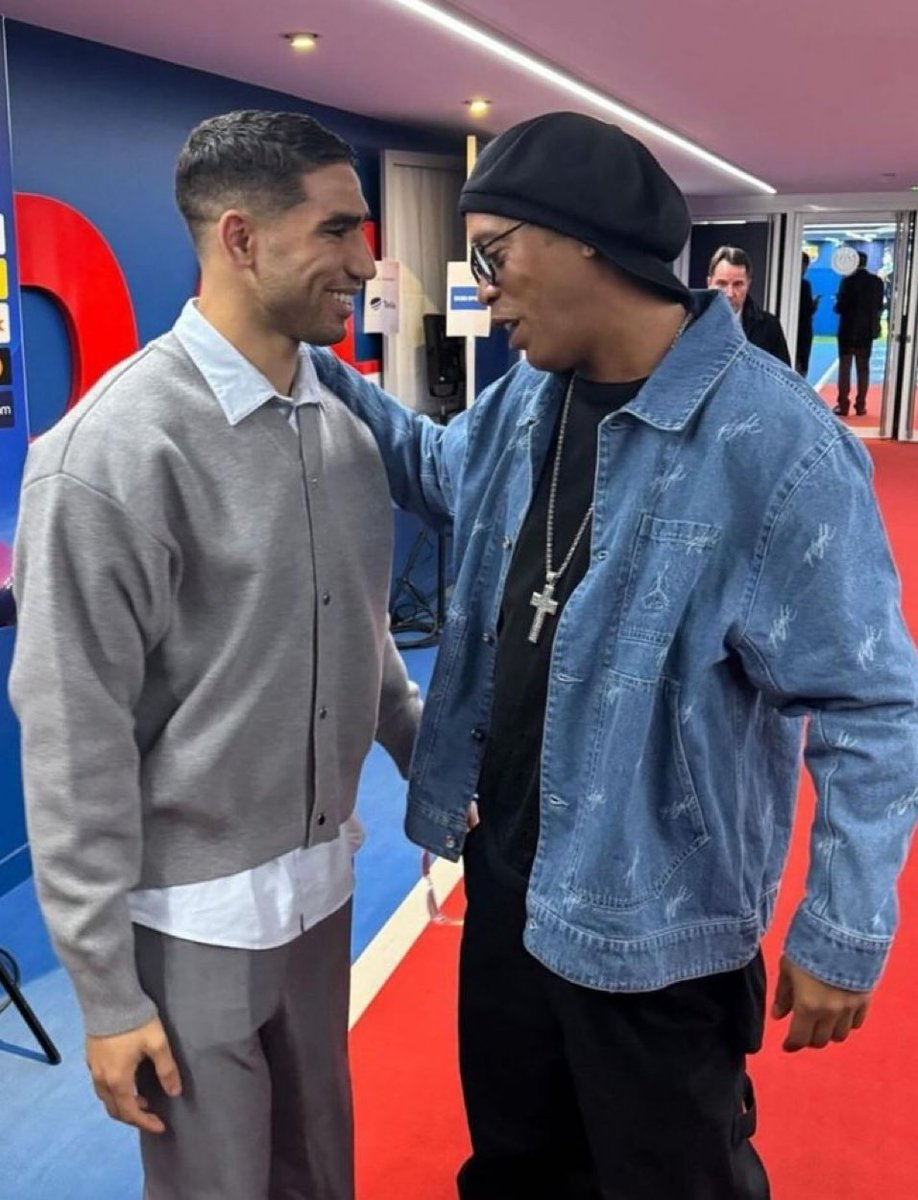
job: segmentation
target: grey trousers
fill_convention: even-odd
[[[164,1135],[141,1135],[146,1200],[353,1200],[353,1127],[347,1052],[351,903],[286,945],[275,949],[251,951],[196,944],[135,926],[136,953],[141,985],[157,1004],[182,1077],[182,1097],[166,1098],[148,1061],[138,1073],[138,1090],[168,1127]]]

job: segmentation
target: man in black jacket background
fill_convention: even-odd
[[[867,271],[867,254],[858,251],[859,267],[843,280],[837,294],[834,310],[840,317],[837,336],[839,354],[838,403],[833,411],[840,416],[848,416],[852,359],[856,365],[857,383],[855,402],[855,415],[866,415],[866,403],[870,380],[870,363],[873,340],[880,334],[880,316],[884,302],[884,291],[882,279]]]
[[[776,316],[759,307],[749,294],[752,275],[752,262],[748,254],[739,247],[722,246],[715,251],[709,266],[707,286],[723,291],[735,312],[739,317],[748,340],[754,345],[768,352],[790,366],[791,360],[783,330]]]
[[[819,297],[814,297],[811,284],[805,277],[811,263],[808,254],[803,251],[797,337],[795,369],[805,378],[807,377],[813,338],[813,320],[819,304]]]

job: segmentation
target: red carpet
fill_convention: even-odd
[[[854,411],[855,397],[855,387],[852,382],[849,405],[849,414],[845,422],[855,428],[859,426],[878,427],[879,423],[882,404],[883,387],[881,383],[871,384],[868,390],[866,402],[866,414],[862,416],[857,416]],[[830,409],[837,404],[837,382],[823,386],[818,393]]]
[[[918,1195],[918,1142],[914,1130],[918,1098],[918,854],[906,871],[901,890],[903,927],[865,1027],[842,1046],[788,1056],[779,1051],[785,1025],[770,1021],[764,1051],[751,1062],[760,1107],[759,1147],[773,1181],[773,1200],[914,1200]],[[459,934],[455,927],[430,925],[352,1033],[357,1134],[358,1200],[454,1200],[454,1173],[468,1150],[456,1069],[455,982]],[[918,634],[918,446],[875,443],[870,448],[877,465],[877,488],[904,586],[906,612],[913,634]],[[773,931],[766,943],[771,979],[784,930],[801,893],[812,793],[807,783],[803,788],[797,833]],[[455,915],[461,911],[461,895],[453,894],[446,909]],[[679,1200],[675,1197],[647,1197],[651,1200]]]

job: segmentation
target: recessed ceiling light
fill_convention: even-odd
[[[769,194],[777,194],[774,187],[680,135],[626,106],[612,97],[585,84],[575,77],[528,53],[517,45],[463,19],[427,0],[389,0],[514,66],[519,70],[541,79],[595,109],[605,113],[661,140],[715,169],[731,176],[756,189]]]
[[[285,33],[282,36],[290,45],[293,50],[297,52],[304,53],[311,52],[316,48],[319,35],[315,33],[301,32]]]
[[[491,105],[491,101],[480,98],[470,99],[464,102],[468,108],[470,115],[474,117],[483,117],[490,111]]]

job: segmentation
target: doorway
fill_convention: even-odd
[[[862,221],[847,218],[805,224],[801,244],[801,266],[806,265],[801,284],[795,358],[799,369],[823,401],[863,437],[881,437],[884,425],[884,399],[888,393],[889,372],[895,367],[894,342],[889,335],[892,299],[897,282],[897,221],[894,212]],[[842,353],[849,345],[839,341],[839,331],[850,327],[853,320],[869,332],[858,339],[858,353]]]

